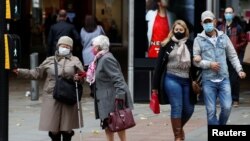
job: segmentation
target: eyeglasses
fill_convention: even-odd
[[[233,14],[233,12],[225,12],[225,14]]]

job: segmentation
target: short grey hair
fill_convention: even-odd
[[[92,44],[100,47],[101,50],[104,50],[109,51],[110,41],[109,43],[109,38],[107,36],[103,35],[100,35],[92,39]]]

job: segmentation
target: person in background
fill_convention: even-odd
[[[123,75],[121,69],[119,62],[117,61],[109,50],[110,43],[108,37],[104,35],[100,35],[92,39],[91,45],[92,43],[93,52],[95,56],[94,59],[89,66],[87,73],[86,81],[90,83],[90,84],[95,83],[94,94],[95,111],[96,119],[100,119],[101,122],[100,125],[105,131],[107,139],[107,141],[114,141],[114,133],[109,130],[108,125],[108,117],[109,113],[114,112],[115,100],[123,101],[126,107],[133,109],[133,104],[130,92]],[[117,133],[121,141],[126,141],[126,130],[121,131]]]
[[[241,65],[234,47],[231,41],[227,35],[220,31],[215,28],[216,20],[214,14],[210,11],[204,11],[201,15],[201,23],[204,29],[202,33],[198,34],[194,41],[193,49],[193,53],[195,57],[194,64],[202,69],[202,93],[204,97],[205,106],[206,106],[208,125],[226,125],[231,112],[232,101],[231,92],[231,88],[229,79],[229,75],[227,63],[227,58],[235,69],[240,78],[245,78],[246,76]],[[218,119],[217,117],[216,104],[217,98],[219,98],[221,110]]]
[[[94,57],[94,55],[92,51],[93,49],[92,43],[92,39],[98,36],[99,35],[105,35],[105,33],[101,25],[97,25],[95,17],[91,15],[86,15],[84,22],[84,26],[82,28],[80,32],[81,43],[83,48],[82,49],[82,57],[84,65],[84,70],[87,71],[89,64],[93,61]],[[93,98],[93,85],[95,84],[90,85],[90,87],[91,92],[90,94]]]
[[[197,101],[196,96],[193,91],[192,86],[192,78],[195,79],[196,75],[196,68],[192,64],[192,60],[193,44],[191,40],[189,40],[189,30],[186,24],[183,20],[176,20],[173,25],[171,30],[167,38],[163,40],[162,45],[163,45],[160,49],[159,55],[157,59],[157,63],[155,68],[153,81],[152,86],[152,93],[158,93],[159,97],[159,102],[160,100],[162,104],[166,104],[170,103],[171,109],[171,120],[173,131],[175,137],[175,141],[185,140],[184,125],[188,122],[192,115],[194,111],[194,106]]]
[[[162,41],[167,37],[173,22],[175,17],[174,14],[167,10],[168,4],[168,0],[154,0],[151,5],[152,5],[150,10],[147,10],[146,16],[146,20],[148,23],[148,29],[147,33],[148,41],[148,47],[147,56],[150,58],[157,58],[160,48],[161,41]]]
[[[80,44],[80,38],[79,34],[75,28],[74,25],[70,24],[71,23],[66,22],[67,16],[67,11],[63,9],[61,9],[58,14],[57,19],[57,23],[51,26],[48,37],[48,43],[47,56],[54,56],[55,50],[57,49],[57,45],[58,39],[62,36],[68,36],[73,39],[75,48],[74,49],[72,52],[73,52],[73,55],[75,55],[76,50],[79,50]],[[77,56],[77,57],[81,58],[78,56]]]
[[[82,110],[80,107],[80,115],[81,119],[78,119],[78,111],[77,104],[73,105],[69,105],[62,103],[58,101],[53,98],[53,93],[55,85],[56,78],[55,77],[55,70],[54,61],[56,61],[58,65],[58,76],[62,76],[68,79],[81,80],[82,77],[78,76],[77,73],[83,72],[83,67],[81,61],[77,57],[73,56],[71,52],[73,48],[73,40],[67,36],[63,36],[58,39],[57,45],[57,49],[54,56],[48,57],[44,60],[42,64],[35,68],[30,70],[21,68],[15,69],[13,71],[18,77],[28,79],[42,79],[45,75],[46,77],[43,90],[41,111],[40,118],[39,130],[44,131],[48,131],[48,134],[52,141],[61,141],[62,136],[64,141],[70,141],[74,133],[73,129],[80,128],[78,122],[80,120],[82,120]]]
[[[240,60],[240,62],[242,62],[244,54],[244,50],[247,44],[246,34],[240,25],[235,19],[235,15],[234,10],[232,7],[227,7],[225,10],[224,15],[225,19],[222,24],[221,23],[218,27],[218,30],[220,30],[224,32],[230,39],[235,49]],[[228,59],[228,61],[229,77],[231,86],[231,90],[233,103],[232,103],[234,107],[238,107],[239,106],[239,102],[240,84],[240,79],[238,74]]]

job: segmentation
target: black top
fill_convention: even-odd
[[[53,56],[55,54],[56,46],[58,41],[61,36],[68,36],[72,38],[75,43],[80,42],[80,37],[77,31],[74,26],[74,25],[71,24],[66,22],[67,21],[59,21],[59,22],[51,26],[50,31],[48,37],[48,48],[47,55],[49,56]]]

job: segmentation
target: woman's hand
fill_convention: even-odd
[[[83,80],[86,76],[86,72],[82,71],[84,72],[80,72],[74,75],[74,80],[77,81]]]
[[[18,68],[14,68],[16,69],[12,69],[12,72],[16,74],[17,76],[18,74]]]
[[[194,55],[193,61],[196,61],[194,62],[199,63],[202,59],[200,55],[196,55],[195,57]]]

